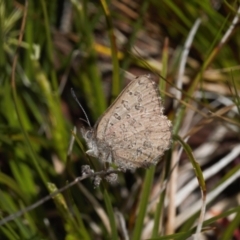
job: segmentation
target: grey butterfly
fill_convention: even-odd
[[[93,128],[81,127],[81,133],[87,144],[89,149],[86,153],[91,156],[98,158],[102,162],[114,163],[118,167],[124,170],[128,169],[133,170],[140,167],[148,167],[156,164],[167,149],[169,149],[171,141],[171,123],[163,113],[163,107],[158,88],[156,83],[147,75],[142,75],[131,81],[107,110],[97,121]]]

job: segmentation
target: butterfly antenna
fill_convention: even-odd
[[[87,122],[90,128],[91,126],[91,125],[87,115],[84,109],[77,98],[75,93],[72,87],[71,89],[71,93],[73,97],[78,104],[81,109],[82,110],[84,114],[86,119],[85,122]]]

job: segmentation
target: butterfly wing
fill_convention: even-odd
[[[156,164],[165,151],[169,148],[171,136],[171,123],[163,113],[163,108],[159,92],[156,84],[150,77],[143,75],[131,81],[129,85],[127,86],[99,120],[95,127],[97,144],[101,149],[101,146],[108,146],[111,151],[111,160],[118,166],[127,169],[134,169],[138,167],[146,167],[152,164]]]

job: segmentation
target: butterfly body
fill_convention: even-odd
[[[89,149],[86,153],[90,156],[97,158],[102,162],[107,162],[112,163],[112,159],[111,146],[108,146],[107,144],[96,138],[94,128],[88,129],[82,128],[81,130],[83,138],[84,138],[87,143]]]
[[[147,167],[157,163],[164,152],[166,150],[170,147],[171,139],[171,123],[163,113],[163,109],[159,91],[156,84],[149,76],[143,75],[131,81],[127,87],[122,91],[118,97],[97,122],[93,128],[82,128],[81,131],[83,137],[87,143],[89,149],[86,153],[91,156],[98,158],[102,162],[106,162],[113,163],[120,168],[133,170],[139,167]]]

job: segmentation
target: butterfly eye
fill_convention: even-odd
[[[93,133],[90,129],[88,132],[87,130],[86,137],[87,139],[91,139],[93,135]]]

